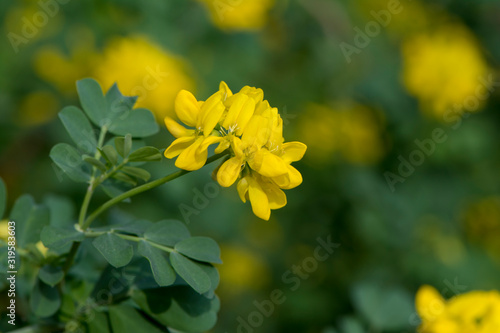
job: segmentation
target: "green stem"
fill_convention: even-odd
[[[91,178],[89,182],[89,186],[83,201],[80,211],[78,223],[81,228],[85,219],[87,212],[89,204],[95,189],[97,186],[95,182],[96,178],[95,179],[96,167],[93,167]],[[107,127],[103,126],[100,133],[99,139],[97,145],[98,148],[101,148],[107,131]],[[97,150],[93,158],[99,159],[101,153]]]
[[[132,235],[123,234],[114,232],[114,230],[104,231],[89,231],[89,229],[88,228],[86,232],[85,230],[85,236],[88,237],[97,237],[106,233],[111,232],[123,239],[136,242],[143,240],[147,241],[150,245],[157,248],[167,252],[172,252],[176,251],[173,248],[156,243],[150,240],[147,240],[144,238]]]
[[[82,229],[84,230],[89,227],[92,222],[101,214],[106,210],[114,205],[119,203],[126,199],[156,187],[173,180],[181,176],[191,172],[192,171],[180,170],[162,178],[155,180],[132,189],[108,201],[95,210],[94,212],[90,214],[83,224]],[[210,157],[205,164],[206,165],[211,163],[226,155],[228,152],[224,152],[217,154]]]
[[[80,210],[78,223],[80,227],[81,227],[87,213],[88,207],[93,194],[96,187],[95,180],[96,167],[93,167],[91,178],[89,182],[89,185]],[[63,267],[63,271],[64,277],[71,267],[81,242],[74,242],[71,247]],[[102,126],[97,145],[98,148],[101,148],[103,144],[105,136],[107,132],[107,128],[104,126]],[[94,158],[99,159],[100,153],[97,149]],[[59,289],[62,291],[62,287],[63,279],[59,285]]]

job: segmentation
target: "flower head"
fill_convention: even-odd
[[[242,202],[250,201],[254,214],[267,221],[270,217],[270,210],[286,206],[286,197],[282,189],[291,189],[301,184],[302,177],[299,171],[290,164],[301,159],[307,148],[303,143],[297,142],[284,143],[283,134],[283,122],[276,108],[272,108],[267,100],[263,100],[263,90],[252,87],[245,86],[235,95],[223,81],[218,91],[205,102],[199,102],[190,92],[182,91],[178,94],[175,105],[176,113],[179,119],[191,129],[187,129],[168,117],[164,118],[167,128],[177,139],[165,150],[165,157],[170,158],[178,156],[175,166],[187,170],[196,170],[203,166],[207,158],[207,149],[209,145],[218,143],[215,153],[227,151],[229,156],[216,171],[215,177],[221,186],[228,187],[237,182],[237,188]]]
[[[416,308],[422,320],[422,323],[417,332],[424,333],[491,333],[500,332],[500,293],[496,291],[472,291],[455,297],[447,301],[438,293],[436,289],[430,286],[422,286],[417,293],[416,298]]]

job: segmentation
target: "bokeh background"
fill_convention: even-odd
[[[84,188],[72,182],[53,165],[48,155],[53,144],[70,141],[56,114],[64,106],[78,104],[75,80],[93,76],[107,89],[115,80],[124,94],[139,96],[139,105],[153,110],[159,122],[173,111],[173,100],[179,89],[187,89],[203,100],[216,90],[223,79],[235,92],[245,85],[261,87],[272,106],[278,107],[284,120],[286,141],[302,141],[308,145],[308,153],[297,165],[305,180],[300,187],[287,192],[288,206],[272,213],[271,221],[261,221],[252,214],[249,204],[240,202],[235,189],[216,189],[208,167],[134,199],[134,205],[122,205],[112,213],[124,220],[139,217],[155,220],[174,217],[186,222],[194,235],[207,235],[220,242],[222,250],[219,321],[213,332],[305,332],[312,333],[415,332],[418,322],[414,307],[415,292],[423,283],[432,285],[447,297],[473,290],[500,289],[500,254],[500,156],[498,148],[500,128],[500,78],[498,74],[500,54],[500,2],[495,0],[418,1],[414,0],[103,0],[99,1],[53,0],[0,1],[0,175],[8,185],[10,206],[19,194],[29,192],[40,202],[49,195],[69,195],[77,205],[83,198]],[[339,244],[325,261],[310,264],[319,238]],[[283,292],[284,301],[267,314],[258,308],[276,289]],[[173,139],[163,126],[161,132],[147,142],[165,149]],[[174,169],[172,161],[165,160],[149,169],[158,178]],[[288,273],[304,262],[310,272]],[[101,192],[94,203],[106,199]],[[204,201],[198,196],[208,190]]]

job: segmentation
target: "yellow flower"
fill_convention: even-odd
[[[261,29],[267,22],[270,9],[274,6],[275,0],[199,0],[202,3],[206,6],[210,13],[210,17],[215,25],[222,29],[240,31]]]
[[[299,134],[310,148],[310,157],[316,164],[320,161],[328,162],[335,154],[339,155],[349,163],[365,165],[371,165],[376,163],[384,156],[384,143],[382,137],[382,122],[376,113],[362,105],[349,102],[336,104],[333,108],[321,105],[311,105],[307,107],[303,117],[299,122]]]
[[[455,297],[447,301],[443,299],[436,289],[430,286],[422,286],[417,293],[416,298],[416,305],[417,311],[423,321],[418,331],[421,333],[495,333],[500,331],[500,293],[496,291],[472,291]]]
[[[103,53],[102,58],[92,74],[103,86],[103,90],[107,90],[116,82],[122,92],[126,95],[139,97],[136,106],[150,109],[155,115],[157,120],[161,120],[166,116],[173,116],[174,102],[177,93],[183,89],[193,90],[194,83],[187,73],[185,61],[167,52],[159,46],[142,37],[133,37],[131,38],[115,38],[108,43]]]
[[[481,84],[480,79],[486,76],[489,69],[473,34],[459,24],[443,26],[432,33],[422,33],[407,40],[403,46],[403,80],[407,90],[418,99],[424,112],[438,119],[443,119],[448,110],[455,110],[460,114],[466,109],[471,112],[480,109],[484,103],[479,97],[477,105],[467,106],[468,97],[477,97],[478,88]]]
[[[224,264],[218,267],[221,278],[225,283],[219,287],[223,296],[237,296],[250,290],[253,291],[262,290],[269,281],[270,272],[266,263],[252,251],[242,246],[238,246],[227,244],[221,244],[221,251]]]
[[[187,91],[181,91],[176,98],[175,108],[178,118],[185,124],[195,129],[187,129],[168,117],[164,118],[166,126],[176,139],[165,151],[165,157],[170,158],[178,157],[175,166],[187,170],[195,170],[201,168],[207,160],[207,149],[210,144],[220,143],[215,150],[216,154],[228,150],[229,158],[217,169],[215,177],[221,186],[230,187],[239,177],[237,188],[242,202],[250,200],[254,214],[263,219],[268,220],[270,216],[270,210],[280,208],[286,205],[286,197],[282,189],[291,189],[301,184],[302,177],[299,171],[291,166],[292,162],[301,160],[307,148],[303,143],[297,142],[284,143],[283,132],[283,122],[276,108],[272,108],[267,101],[263,99],[263,90],[246,86],[234,95],[225,83],[221,82],[219,90],[205,102],[198,102],[194,96]],[[216,127],[219,132],[213,132]]]
[[[66,54],[53,46],[49,46],[43,47],[36,52],[33,60],[34,70],[39,77],[55,86],[61,94],[70,95],[76,95],[76,89],[75,82],[78,80],[90,75],[92,70],[97,64],[99,60],[97,52],[94,49],[94,37],[91,31],[84,29],[77,29],[70,30],[72,37],[75,41],[73,45],[68,45],[69,53]]]
[[[43,124],[53,118],[59,110],[59,103],[56,97],[51,92],[45,91],[36,91],[27,95],[22,101],[19,110],[18,118],[21,123],[25,125],[32,126]]]
[[[179,168],[191,171],[201,168],[206,162],[208,153],[207,150],[208,146],[221,141],[220,137],[212,135],[213,131],[225,109],[223,102],[222,104],[223,93],[219,92],[213,95],[205,102],[200,103],[196,99],[190,92],[183,90],[177,95],[175,102],[175,110],[178,117],[187,126],[194,127],[194,129],[187,129],[179,124],[169,117],[165,117],[165,124],[169,131],[177,138],[164,152],[165,157],[170,159],[178,156],[175,165]]]
[[[464,214],[464,223],[467,236],[469,240],[485,249],[491,256],[497,260],[500,260],[500,246],[497,235],[500,233],[500,197],[496,196],[492,196],[481,199],[468,205],[468,206]]]

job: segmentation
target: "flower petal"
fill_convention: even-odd
[[[287,163],[298,161],[303,157],[307,149],[306,145],[300,142],[287,142],[282,145],[283,152],[282,159]]]
[[[220,90],[223,94],[223,100],[225,100],[233,95],[232,91],[230,89],[227,84],[223,81],[221,81],[219,87],[219,92]]]
[[[189,130],[184,127],[171,118],[167,116],[164,120],[166,126],[169,132],[176,138],[178,138],[191,135],[194,131],[193,130]]]
[[[245,203],[246,203],[247,199],[247,195],[249,187],[248,180],[247,182],[247,177],[243,177],[238,183],[237,186],[237,190],[241,200]]]
[[[224,139],[223,137],[213,136],[208,136],[210,137],[205,137],[202,143],[198,149],[199,153],[200,152],[204,150],[206,151],[210,145],[215,144],[220,142]]]
[[[236,124],[236,120],[242,108],[246,101],[250,99],[247,95],[242,94],[238,93],[239,94],[234,95],[232,103],[222,124],[223,127],[229,130],[232,127]]]
[[[260,149],[255,155],[254,159],[249,161],[250,166],[261,175],[267,177],[277,177],[288,173],[287,164],[278,156],[270,152],[266,149]],[[256,163],[254,162],[259,161]]]
[[[418,291],[416,295],[415,305],[418,313],[424,322],[429,321],[431,322],[441,315],[444,310],[445,312],[445,301],[439,293],[435,288],[427,285],[423,285]]]
[[[287,199],[285,193],[275,184],[269,181],[264,183],[263,188],[268,198],[269,202],[270,209],[278,209],[284,207],[287,203]]]
[[[177,95],[175,102],[175,111],[179,119],[185,124],[192,127],[196,126],[200,111],[199,104],[194,95],[190,92],[185,90],[181,90]]]
[[[210,135],[217,124],[220,120],[224,111],[225,111],[225,107],[222,101],[222,92],[217,92],[210,97],[203,105],[200,112],[200,116],[198,120],[197,127],[202,129],[205,136]]]
[[[195,137],[193,136],[187,136],[176,139],[165,151],[164,154],[165,157],[170,159],[175,157],[179,155],[195,141]]]
[[[241,158],[236,157],[232,157],[221,165],[217,174],[217,180],[220,185],[224,187],[228,187],[232,185],[236,180],[240,174],[243,161]]]
[[[242,141],[246,146],[250,146],[255,145],[260,148],[266,144],[269,138],[271,131],[270,124],[271,126],[271,119],[260,115],[254,115],[250,120],[244,131],[242,135]]]
[[[249,185],[248,191],[253,213],[258,217],[264,220],[269,220],[271,211],[270,212],[269,202],[266,194],[263,190],[258,182],[252,176],[247,178]]]
[[[183,151],[176,160],[175,164],[178,168],[186,170],[191,171],[197,170],[204,166],[206,162],[208,154],[207,150],[203,150],[199,151],[199,146],[203,143],[204,139],[203,137],[198,137],[196,141]]]

